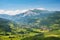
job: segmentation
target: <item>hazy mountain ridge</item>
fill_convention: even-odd
[[[12,15],[12,16],[4,14],[0,14],[0,18],[1,18],[13,21],[20,24],[25,25],[30,24],[28,25],[34,24],[36,27],[35,22],[40,21],[38,22],[40,26],[41,24],[42,26],[47,24],[48,25],[49,24],[50,26],[51,22],[52,22],[55,20],[59,20],[56,18],[59,18],[60,20],[60,16],[57,15],[60,15],[60,11],[53,11],[43,10],[35,9],[33,10],[29,10],[23,13],[18,14],[16,15]],[[48,19],[49,22],[47,22]],[[53,16],[53,17],[52,18],[52,16]],[[54,20],[54,18],[55,18],[55,19]],[[54,23],[55,23],[56,22],[54,22]]]
[[[12,22],[6,19],[0,18],[0,32],[4,32],[2,31],[6,32],[10,32],[11,31],[9,23]]]
[[[4,14],[0,15],[1,18],[10,19],[8,20],[18,21],[22,19],[23,20],[30,18],[36,18],[34,17],[40,18],[45,15],[47,14],[47,16],[50,12],[46,10],[41,10],[36,9],[32,10],[29,10],[23,13],[22,13],[15,15],[12,16]]]

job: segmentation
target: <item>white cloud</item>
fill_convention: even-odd
[[[30,8],[30,10],[38,9],[41,10],[47,10],[44,8]]]
[[[0,10],[0,13],[4,13],[4,10]]]
[[[24,10],[0,10],[0,14],[3,14],[14,15],[25,12],[29,10],[29,9]],[[36,9],[43,10],[47,10],[44,8],[32,8],[34,9],[30,9],[31,10]]]
[[[47,10],[44,8],[38,8],[36,9],[43,10]]]
[[[12,10],[0,10],[0,14],[3,14],[14,15],[25,12],[26,11],[28,10],[14,10],[16,11]]]

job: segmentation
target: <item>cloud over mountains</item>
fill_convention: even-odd
[[[0,14],[4,14],[13,15],[21,13],[26,11],[28,10],[0,10]]]
[[[23,10],[0,10],[0,14],[3,14],[14,15],[25,12],[29,10],[31,10],[35,9],[34,7],[33,9],[29,9]],[[37,9],[41,10],[45,10],[45,8],[36,8]]]

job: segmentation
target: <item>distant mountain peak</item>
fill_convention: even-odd
[[[22,17],[29,16],[41,15],[39,14],[42,13],[47,13],[48,11],[49,10],[45,10],[35,9],[32,9],[28,10],[23,13],[18,14],[20,17],[22,14]]]

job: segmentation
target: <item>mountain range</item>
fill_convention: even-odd
[[[0,18],[9,19],[7,20],[17,21],[26,20],[30,18],[36,18],[34,17],[39,18],[46,16],[47,16],[52,13],[54,13],[47,10],[45,10],[33,9],[34,10],[29,10],[23,13],[18,14],[14,15],[1,14],[0,13]]]
[[[38,24],[40,28],[40,26],[44,26],[45,25],[46,26],[54,24],[58,24],[56,23],[60,24],[59,21],[60,23],[59,19],[60,21],[60,11],[51,11],[45,10],[33,9],[34,10],[29,10],[23,13],[18,14],[14,15],[1,14],[0,13],[0,18],[5,19],[13,22],[17,24],[27,26],[28,25],[32,27],[32,26],[36,27],[34,26],[38,27]],[[1,20],[2,19],[0,19],[0,20]],[[58,22],[57,23],[57,21],[58,21]]]

